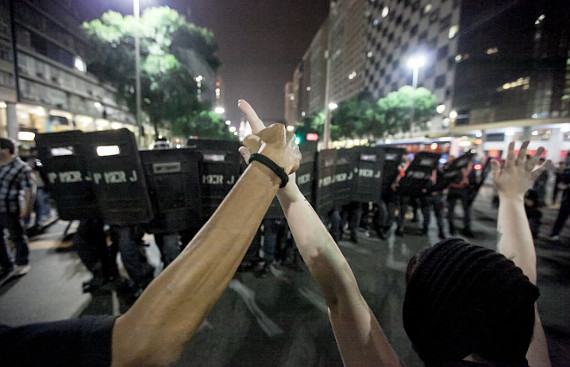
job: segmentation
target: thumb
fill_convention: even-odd
[[[241,146],[238,150],[241,155],[244,159],[246,163],[249,163],[249,158],[250,160],[251,153],[248,148],[244,147],[246,146]]]

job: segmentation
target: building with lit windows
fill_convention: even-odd
[[[0,73],[5,76],[0,98],[0,120],[2,124],[2,135],[7,135],[24,141],[33,139],[35,133],[54,132],[72,129],[90,131],[125,127],[138,134],[134,118],[125,106],[117,103],[114,88],[100,83],[94,76],[86,72],[86,65],[83,57],[87,51],[85,41],[79,29],[81,6],[70,1],[22,1],[0,0],[2,29],[6,32],[1,32],[0,42],[2,61],[0,65]],[[148,124],[144,130],[149,132],[148,141],[153,130]],[[6,93],[6,86],[10,91]]]
[[[570,84],[570,2],[562,0],[481,0],[332,0],[329,17],[330,29],[324,24],[313,40],[306,54],[330,55],[329,100],[338,103],[367,90],[375,98],[380,98],[405,85],[413,85],[416,72],[416,87],[425,87],[436,96],[437,114],[428,124],[428,131],[412,131],[407,138],[458,136],[475,141],[481,137],[480,151],[491,151],[513,137],[532,139],[531,145],[547,145],[547,156],[557,162],[570,147],[569,122]],[[327,62],[316,65],[311,58],[304,57],[297,69],[304,71],[294,84],[308,83],[308,88],[297,87],[299,104],[305,99],[325,101]],[[322,102],[298,109],[297,120],[325,108]],[[321,38],[324,31],[330,36],[330,45]],[[423,61],[411,67],[410,61],[418,58]]]

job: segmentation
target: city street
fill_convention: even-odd
[[[178,365],[183,366],[342,366],[328,319],[327,309],[316,285],[302,264],[298,269],[283,265],[273,265],[265,277],[254,270],[238,272],[202,326],[186,349]],[[32,238],[31,245],[32,270],[25,277],[7,281],[0,288],[0,323],[14,325],[67,318],[90,314],[118,314],[126,310],[128,303],[117,291],[102,290],[92,295],[81,293],[81,284],[91,277],[71,248],[71,239],[76,223],[71,226],[68,237],[63,235],[68,222],[59,221],[48,228],[46,233]],[[413,350],[402,327],[402,307],[405,291],[404,274],[408,260],[416,251],[438,241],[436,224],[432,221],[428,237],[420,236],[420,224],[407,222],[403,237],[397,237],[392,233],[387,240],[380,240],[371,231],[369,237],[364,230],[359,231],[357,244],[348,241],[347,234],[339,245],[354,271],[361,291],[397,352],[407,366],[422,366]],[[557,209],[545,208],[543,225],[536,243],[540,292],[539,309],[548,340],[553,366],[565,366],[570,358],[570,315],[567,310],[570,303],[570,227],[566,225],[559,242],[548,241],[548,234],[557,213]],[[495,229],[497,210],[491,206],[491,188],[483,188],[474,205],[473,216],[475,238],[466,240],[493,249],[496,239]],[[147,251],[150,262],[158,266],[158,254],[151,235],[147,235],[144,240],[150,244]]]

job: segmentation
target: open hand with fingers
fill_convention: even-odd
[[[245,137],[243,142],[244,146],[238,149],[248,163],[252,153],[259,153],[270,159],[284,169],[285,173],[290,174],[296,171],[299,167],[301,158],[301,154],[298,147],[295,143],[295,135],[291,132],[287,132],[283,124],[274,124],[266,128],[264,124],[249,103],[244,100],[239,100],[238,106],[245,115],[252,129],[253,134]]]
[[[544,147],[539,147],[532,157],[527,157],[527,149],[530,141],[524,141],[521,146],[517,157],[515,157],[514,150],[515,142],[509,143],[506,161],[503,169],[501,170],[499,162],[495,160],[492,161],[493,182],[498,192],[500,197],[522,198],[534,180],[545,170],[549,170],[552,163],[548,160],[538,166],[539,159],[544,151]]]

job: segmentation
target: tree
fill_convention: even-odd
[[[209,104],[198,101],[197,86],[194,77],[189,71],[183,55],[189,50],[193,51],[214,71],[219,67],[220,62],[216,55],[217,48],[212,32],[189,23],[177,12],[167,7],[146,8],[139,21],[139,32],[141,51],[141,93],[143,102],[141,108],[149,117],[155,126],[155,133],[158,134],[158,125],[190,123],[201,111],[209,109]],[[116,88],[118,100],[125,102],[131,112],[136,114],[135,87],[135,61],[134,39],[136,24],[133,16],[123,16],[116,12],[108,11],[99,19],[84,23],[83,28],[87,36],[89,48],[88,63],[88,70],[97,76],[101,81],[106,82]],[[203,123],[215,123],[211,119]],[[186,130],[178,127],[179,132]]]
[[[212,111],[202,110],[204,111],[195,111],[189,115],[185,116],[186,119],[181,118],[174,121],[171,126],[171,130],[175,135],[186,136],[196,136],[200,138],[207,139],[234,140],[239,138],[229,131],[221,116]]]
[[[393,134],[410,131],[411,123],[413,120],[415,126],[421,128],[425,128],[428,120],[434,116],[436,104],[435,97],[430,91],[424,88],[414,88],[409,86],[405,86],[400,88],[397,92],[392,92],[380,99],[376,103],[376,118],[378,123],[373,128],[373,135],[377,137],[382,137]]]
[[[338,107],[332,112],[330,130],[331,140],[338,140],[342,138],[375,138],[380,139],[397,133],[409,131],[412,120],[417,128],[425,128],[428,120],[434,116],[436,103],[434,95],[428,90],[424,88],[415,88],[405,85],[396,92],[392,92],[376,101],[369,92],[364,92],[352,99],[339,103]],[[297,131],[301,134],[305,132],[317,132],[323,137],[325,118],[325,112],[321,111],[306,118],[298,125]]]
[[[375,120],[374,105],[372,95],[368,92],[364,92],[352,99],[339,103],[338,108],[332,112],[331,121],[331,132],[333,126],[337,127],[337,133],[338,137],[351,138],[360,138],[370,134],[371,130],[371,126]],[[331,138],[336,141],[335,137],[331,133]]]

